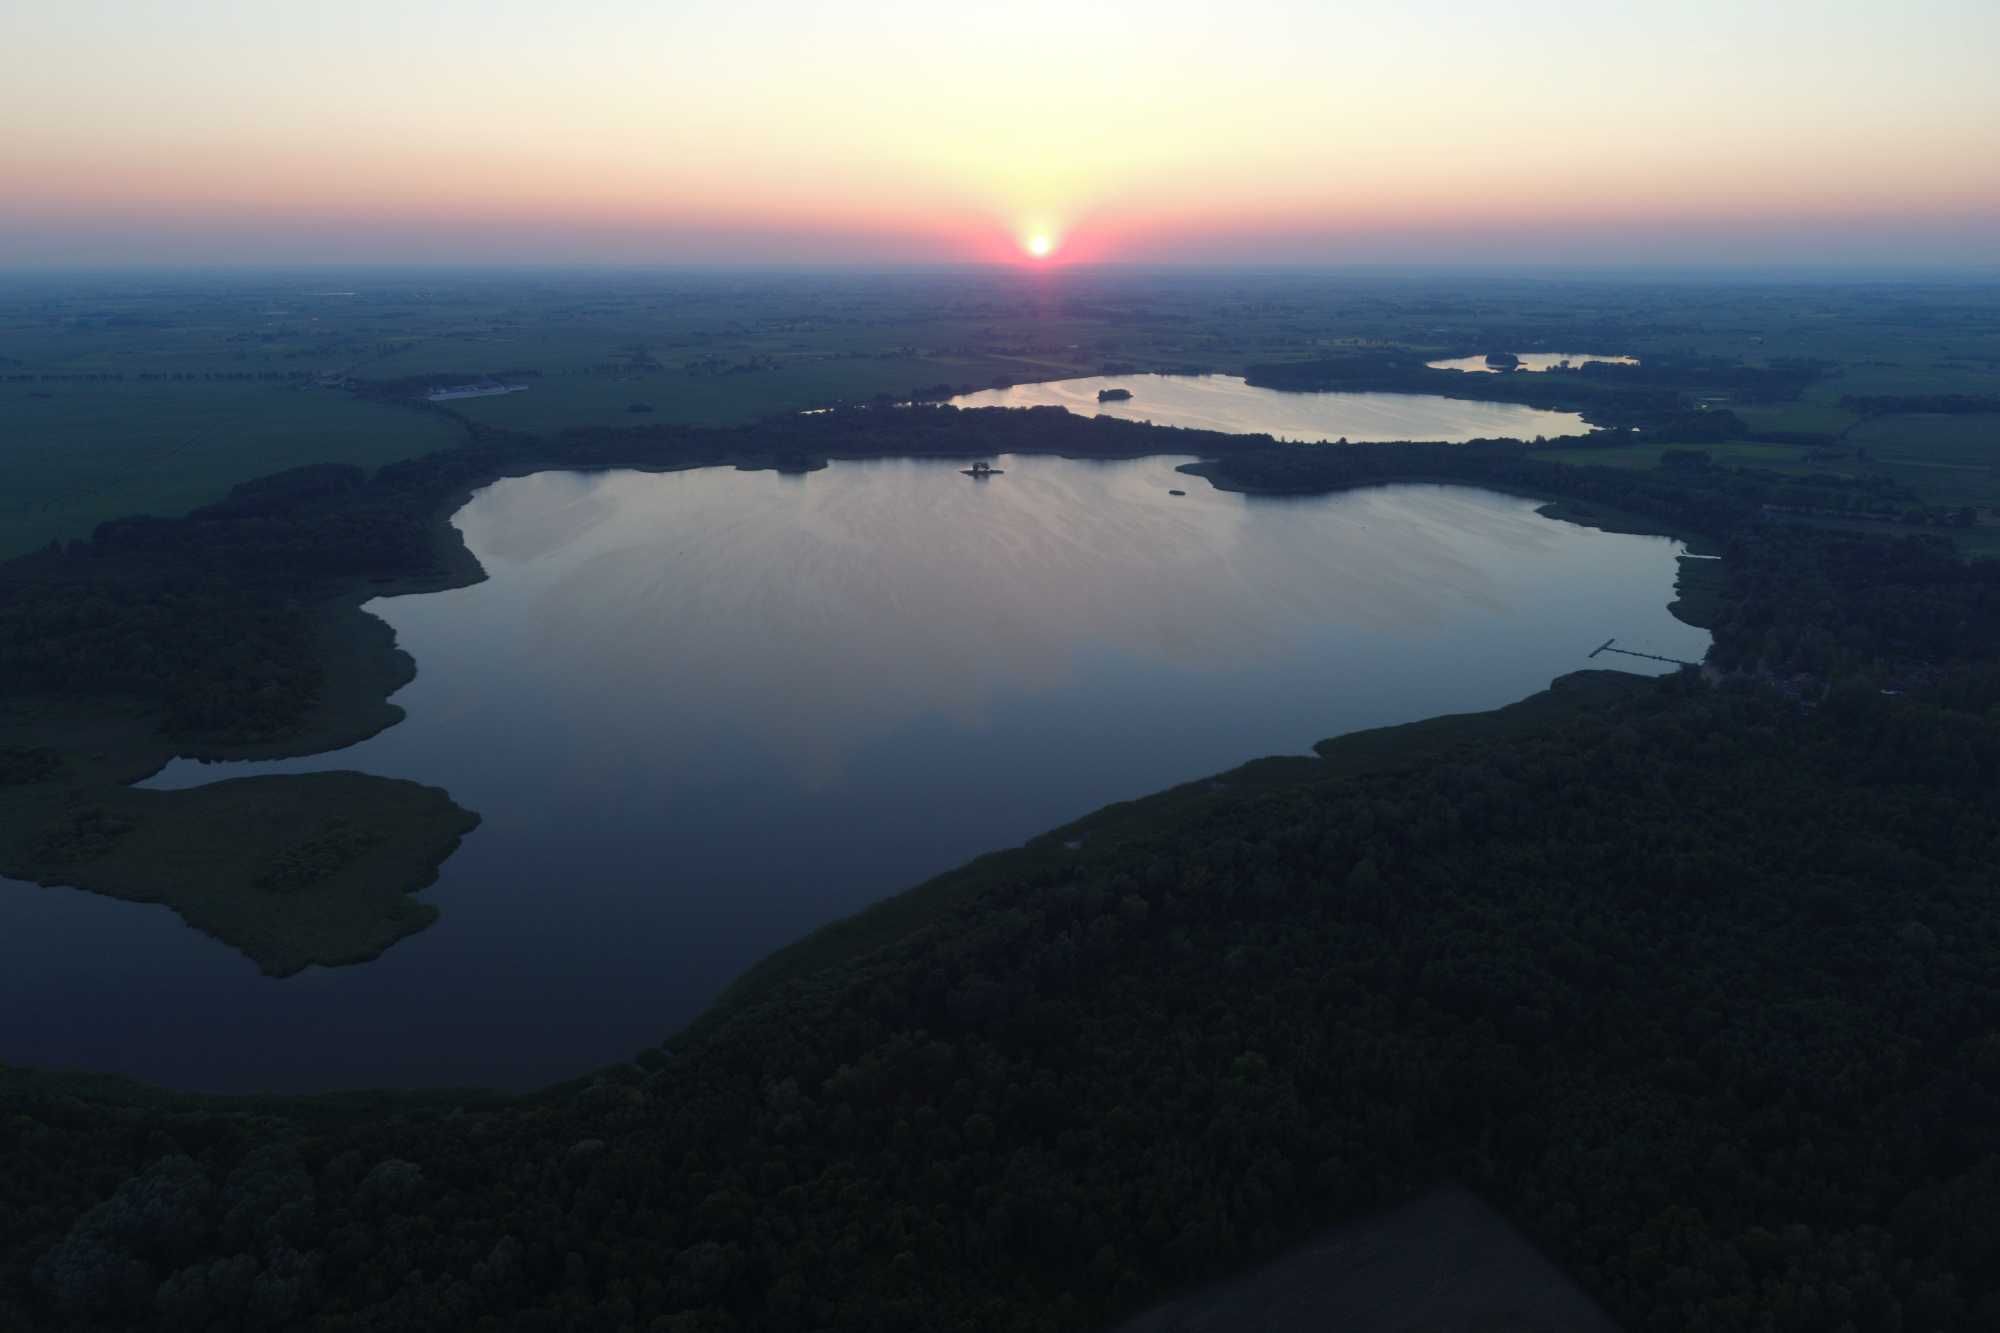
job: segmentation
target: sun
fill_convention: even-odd
[[[1052,236],[1045,232],[1037,232],[1028,236],[1025,241],[1025,248],[1031,256],[1038,259],[1045,258],[1052,254],[1055,248],[1055,242]]]

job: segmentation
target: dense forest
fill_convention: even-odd
[[[740,430],[591,430],[547,441],[482,432],[465,448],[378,470],[307,468],[247,486],[185,519],[106,523],[93,539],[0,566],[0,686],[148,698],[175,734],[256,738],[294,727],[326,686],[312,608],[346,587],[462,577],[442,516],[488,478],[555,465],[814,467],[830,456],[1191,453],[1218,486],[1298,493],[1425,478],[1546,496],[1563,512],[1703,536],[1726,572],[1696,613],[1716,637],[1709,670],[1601,690],[1566,681],[1547,722],[1362,765],[1296,760],[1118,808],[922,887],[908,930],[773,977],[628,1063],[523,1099],[432,1094],[231,1100],[172,1095],[114,1081],[0,1070],[0,1327],[660,1329],[1087,1328],[1443,1177],[1468,1183],[1524,1228],[1631,1330],[1977,1329],[2000,1322],[2000,568],[1961,561],[1943,535],[1797,526],[1794,512],[1868,510],[1879,483],[1728,468],[1691,455],[1654,470],[1554,466],[1512,444],[1298,447],[1037,412],[841,412]],[[43,757],[9,759],[11,781],[44,780]]]

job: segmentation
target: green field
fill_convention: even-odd
[[[1967,414],[1961,415],[1911,414],[1875,418],[1857,426],[1848,434],[1849,443],[1865,447],[1876,461],[1884,463],[1917,463],[1943,467],[1986,469],[2000,468],[2000,414]]]
[[[1863,342],[1868,332],[1856,329],[1856,343],[1845,355],[1853,360],[1841,366],[1837,374],[1808,390],[1804,397],[1809,402],[1836,404],[1840,397],[1848,395],[1959,393],[2000,393],[2000,367],[1992,363],[1993,349],[1983,344],[1980,360],[1952,356],[1950,342],[1927,348],[1925,358],[1891,362],[1877,358]]]
[[[138,513],[176,515],[219,497],[237,482],[307,463],[334,461],[372,466],[449,447],[462,432],[442,415],[361,400],[339,392],[266,383],[0,383],[0,559],[58,540],[85,536],[102,520]]]
[[[1747,441],[1689,444],[1655,442],[1609,447],[1566,446],[1536,450],[1533,456],[1555,462],[1627,468],[1656,467],[1662,455],[1673,450],[1703,450],[1718,465],[1745,466],[1792,473],[1826,472],[1849,475],[1885,471],[1906,480],[1932,503],[1990,503],[1961,497],[1979,494],[2000,467],[2000,414],[1902,415],[1877,418],[1855,425],[1839,442],[1826,448]]]
[[[1928,502],[1940,505],[1972,505],[1982,510],[1982,524],[1965,548],[1983,554],[2000,553],[2000,458],[2000,414],[1965,415],[1903,415],[1874,419],[1853,430],[1848,439],[1868,452],[1868,467],[1909,487]]]
[[[1858,419],[1857,414],[1836,404],[1811,401],[1804,398],[1797,402],[1765,406],[1738,405],[1733,409],[1755,433],[1781,431],[1838,434],[1852,426]]]
[[[1662,456],[1670,450],[1700,450],[1719,466],[1752,468],[1792,476],[1821,474],[1886,477],[1909,489],[1920,504],[1947,510],[1969,505],[1979,512],[1975,527],[1949,529],[1951,538],[1967,556],[2000,556],[2000,417],[1988,416],[1906,415],[1874,419],[1857,426],[1836,445],[1826,449],[1741,441],[1694,444],[1647,443],[1605,448],[1571,447],[1534,450],[1532,457],[1562,464],[1642,470],[1658,467]],[[1878,535],[1896,528],[1879,522],[1813,518],[1816,525]]]

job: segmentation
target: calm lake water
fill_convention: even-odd
[[[1543,372],[1564,364],[1575,366],[1590,363],[1637,365],[1639,359],[1628,356],[1560,352],[1550,353],[1518,352],[1520,370],[1533,373]],[[1431,361],[1426,363],[1428,368],[1455,370],[1477,373],[1499,373],[1498,369],[1485,363],[1484,354]]]
[[[1504,403],[1487,403],[1426,394],[1280,391],[1250,386],[1241,378],[1218,375],[1193,376],[1143,374],[1058,380],[976,392],[948,400],[959,407],[1017,407],[1060,406],[1083,416],[1105,415],[1162,425],[1235,433],[1266,434],[1286,441],[1317,442],[1344,439],[1353,442],[1424,441],[1458,443],[1481,438],[1550,438],[1588,434],[1592,428],[1577,414]],[[1132,399],[1099,403],[1097,393],[1113,387],[1131,390]]]
[[[746,965],[811,928],[984,851],[1012,844],[1100,806],[1356,728],[1497,705],[1536,691],[1604,641],[1692,660],[1708,636],[1668,617],[1678,544],[1544,520],[1527,501],[1457,487],[1399,486],[1304,500],[1221,494],[1162,459],[1109,463],[1007,456],[1004,476],[977,482],[935,461],[845,462],[806,477],[732,471],[546,473],[482,489],[455,518],[492,578],[474,588],[374,603],[419,663],[404,723],[348,751],[276,765],[173,765],[156,783],[188,785],[256,771],[352,768],[439,784],[485,819],[426,892],[442,919],[372,963],[269,981],[234,951],[183,926],[169,910],[0,880],[0,1061],[115,1070],[182,1087],[298,1089],[376,1084],[538,1084],[626,1056],[671,1034]]]

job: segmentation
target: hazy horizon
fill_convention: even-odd
[[[452,262],[439,260],[212,260],[0,262],[0,281],[150,278],[387,278],[648,277],[671,278],[1027,278],[1039,281],[1164,278],[1169,280],[1295,278],[1353,281],[1420,282],[1427,279],[1590,283],[1844,284],[1950,282],[2000,282],[2000,259],[1981,261],[1903,259],[1898,261],[1665,261],[1648,264],[1476,261],[1427,263],[1273,261],[1093,261],[1044,266],[1004,265],[992,261],[730,260],[648,262],[532,259]]]
[[[1440,16],[1387,4],[1070,7],[1034,2],[969,14],[904,3],[835,9],[799,0],[650,7],[623,0],[557,13],[520,3],[240,7],[217,1],[84,0],[16,18],[0,98],[12,129],[1,151],[0,266],[359,264],[836,265],[1117,262],[1143,265],[1618,264],[1637,254],[1662,265],[1979,266],[2000,262],[2000,85],[1983,66],[2000,43],[2000,7],[1963,0],[1920,0],[1892,16],[1862,3],[1575,7],[1464,4]]]

